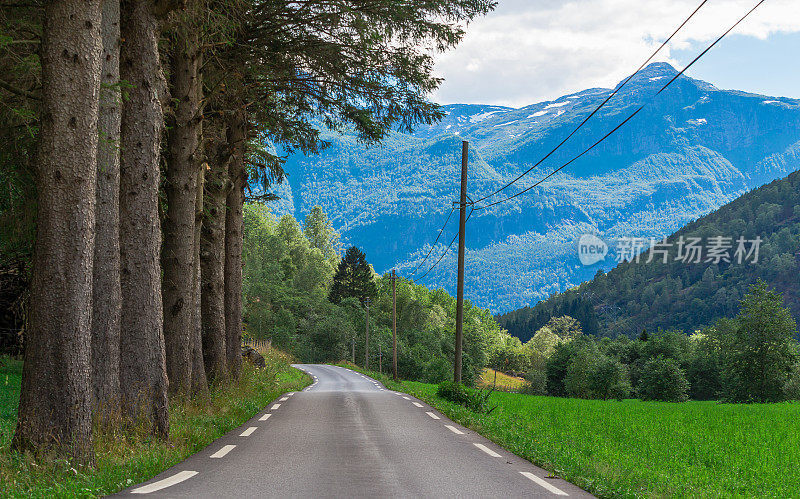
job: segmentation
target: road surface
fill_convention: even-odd
[[[314,383],[301,392],[285,394],[239,428],[214,442],[205,449],[147,482],[132,487],[118,494],[158,497],[223,498],[234,497],[535,497],[593,497],[581,489],[561,479],[549,479],[547,472],[512,454],[474,432],[454,423],[423,402],[408,395],[386,389],[377,381],[345,368],[323,365],[296,365],[314,378]]]

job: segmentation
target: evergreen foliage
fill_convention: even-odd
[[[330,301],[337,304],[348,297],[357,299],[362,304],[366,304],[368,299],[372,299],[377,291],[373,280],[374,272],[371,266],[367,263],[365,254],[356,247],[352,246],[346,250],[344,258],[339,263],[334,277],[329,296]]]

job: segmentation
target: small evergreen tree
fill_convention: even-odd
[[[338,303],[347,297],[354,297],[364,304],[367,298],[375,297],[377,291],[373,276],[374,272],[366,260],[365,254],[356,247],[352,246],[346,250],[345,256],[340,262],[337,268],[329,296],[329,300],[334,303]]]

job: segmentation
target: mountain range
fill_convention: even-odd
[[[600,262],[584,266],[578,258],[577,241],[585,233],[607,240],[631,237],[661,238],[756,187],[800,168],[800,100],[719,89],[706,82],[682,75],[657,97],[658,90],[678,72],[667,63],[653,63],[639,72],[561,148],[521,180],[487,201],[495,201],[524,189],[585,150],[646,102],[642,111],[602,143],[535,188],[507,202],[473,212],[467,227],[465,296],[474,303],[498,313],[529,305],[576,285],[617,264],[614,246]],[[285,165],[289,179],[274,190],[283,199],[273,203],[273,210],[301,218],[315,205],[323,206],[345,243],[360,246],[379,273],[397,267],[399,275],[419,279],[440,256],[457,230],[457,213],[452,215],[429,259],[414,273],[450,212],[459,192],[461,140],[470,141],[468,193],[474,201],[504,185],[541,159],[614,90],[594,88],[517,109],[490,105],[460,104],[442,106],[446,116],[437,124],[423,126],[411,133],[392,132],[379,146],[365,146],[353,135],[323,134],[331,145],[319,155],[292,154]],[[420,283],[454,292],[456,272],[454,247]]]

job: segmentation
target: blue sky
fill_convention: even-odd
[[[739,35],[724,39],[699,61],[687,72],[692,76],[712,83],[719,88],[743,90],[774,96],[800,98],[800,32],[788,34],[774,34],[764,40]],[[674,57],[683,64],[687,64],[702,50],[697,43],[693,50],[673,51]]]
[[[436,56],[436,71],[446,82],[431,97],[439,103],[478,103],[520,106],[551,99],[590,87],[612,87],[638,67],[667,36],[700,4],[700,0],[500,0],[497,10],[467,26],[465,38],[456,49]],[[782,96],[800,98],[800,7],[797,0],[768,0],[690,70],[688,75],[708,81],[718,87]],[[669,62],[680,69],[753,6],[758,0],[709,0],[667,47],[653,60]]]

